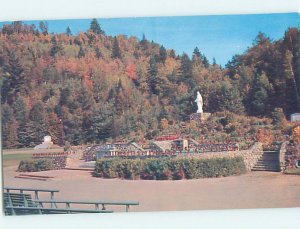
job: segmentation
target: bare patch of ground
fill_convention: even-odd
[[[54,178],[44,181],[14,178],[19,173],[15,171],[16,167],[13,166],[4,168],[4,185],[8,186],[58,189],[61,191],[56,195],[56,199],[84,200],[113,200],[124,201],[128,200],[139,201],[141,205],[132,207],[131,211],[161,211],[184,210],[232,209],[253,208],[267,208],[300,207],[300,177],[293,175],[284,175],[280,173],[264,172],[254,172],[240,176],[220,178],[210,178],[194,180],[164,181],[132,180],[108,179],[104,179],[92,177],[90,171],[62,170],[37,172],[27,174],[32,174],[49,176]],[[50,198],[47,196],[41,196],[45,198]]]

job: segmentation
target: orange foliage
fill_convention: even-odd
[[[300,126],[298,126],[294,128],[293,131],[293,139],[295,143],[299,144],[300,142]]]
[[[127,66],[126,71],[126,72],[128,75],[132,80],[136,80],[137,79],[136,70],[136,66],[134,62],[132,61],[131,60]]]
[[[272,134],[270,130],[264,129],[259,129],[256,134],[256,137],[258,141],[266,145],[272,144],[274,140],[274,136]]]

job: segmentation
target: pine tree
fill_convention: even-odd
[[[293,55],[291,51],[287,50],[285,54],[284,62],[283,65],[284,69],[284,73],[286,80],[287,88],[287,92],[286,96],[287,96],[286,100],[287,104],[287,111],[289,114],[300,111],[300,101],[299,94],[300,92],[298,87],[297,86],[296,78],[295,75],[292,63],[293,57]]]
[[[80,46],[80,49],[78,53],[78,58],[86,57],[85,56],[85,52],[82,46]]]
[[[250,98],[250,108],[249,113],[253,114],[254,115],[259,115],[261,116],[266,115],[267,109],[268,92],[267,93],[268,82],[264,82],[264,77],[262,77],[262,75],[257,74],[255,78],[253,87],[252,92]]]
[[[1,119],[2,125],[2,143],[4,148],[14,148],[18,146],[19,146],[18,138],[17,134],[18,124],[15,118],[14,119],[13,111],[10,107],[9,105],[5,104],[1,107],[2,113]]]
[[[100,25],[97,20],[98,19],[93,18],[95,19],[92,19],[90,26],[90,30],[94,33],[100,35],[105,35],[105,32],[101,29]]]
[[[187,78],[191,78],[192,76],[192,63],[190,59],[187,54],[183,53],[183,55],[181,57],[181,66],[180,68],[182,77]]]
[[[209,66],[209,62],[205,55],[203,53],[202,58],[202,62],[205,68],[208,68]]]
[[[243,104],[242,99],[239,92],[237,88],[228,82],[223,82],[221,86],[221,94],[219,97],[220,101],[218,101],[219,103],[219,109],[222,111],[229,111],[238,114],[243,114],[245,110],[245,108]]]
[[[172,48],[169,55],[169,56],[174,59],[176,58],[176,54],[174,50]]]
[[[151,57],[149,62],[148,77],[148,85],[150,92],[156,95],[160,95],[164,92],[163,88],[164,86],[164,82],[162,78],[158,75],[158,70],[156,62],[154,57]]]
[[[212,65],[214,66],[217,65],[215,57],[213,57],[213,61]]]
[[[160,61],[164,64],[167,58],[167,53],[165,48],[163,47],[165,46],[161,46],[160,49],[159,53],[159,57]]]
[[[116,37],[114,37],[113,47],[112,49],[112,53],[111,57],[114,59],[118,59],[117,58],[121,59],[121,52],[120,50],[118,41]]]
[[[48,23],[46,21],[42,21],[39,23],[39,27],[43,35],[47,35],[48,33]]]
[[[51,47],[50,52],[50,56],[55,57],[58,55],[63,55],[64,53],[64,49],[62,45],[60,45],[62,44],[58,42],[56,37],[54,35],[51,39],[52,46]]]
[[[4,70],[6,74],[4,78],[3,78],[1,94],[2,98],[2,103],[7,102],[11,105],[13,103],[17,95],[24,90],[25,84],[25,80],[24,69],[20,62],[19,58],[16,55],[16,53],[9,51],[8,54],[8,64],[4,66]]]
[[[195,47],[195,48],[193,52],[193,59],[194,57],[201,58],[201,54],[198,47]]]
[[[98,46],[97,45],[95,49],[96,55],[96,57],[99,59],[103,57],[103,56]]]
[[[69,26],[68,26],[66,30],[66,33],[69,37],[72,36],[72,32]]]
[[[31,140],[36,143],[41,142],[44,136],[49,134],[48,127],[49,129],[48,123],[46,109],[45,111],[44,104],[40,101],[39,101],[35,103],[30,111],[29,115],[29,119],[34,123],[34,128],[29,130],[27,128],[26,132],[35,132],[34,138]],[[32,128],[32,124],[31,126],[27,126],[27,127]]]

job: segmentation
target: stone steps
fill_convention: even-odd
[[[262,155],[258,160],[254,167],[253,166],[252,171],[265,171],[276,172],[280,172],[279,153],[278,151],[264,151]]]

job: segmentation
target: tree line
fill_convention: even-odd
[[[270,117],[277,110],[283,111],[286,117],[295,112],[299,112],[300,105],[299,28],[289,28],[282,39],[274,41],[262,33],[258,34],[253,43],[243,54],[234,56],[223,69],[215,60],[211,64],[196,46],[191,57],[185,53],[179,55],[173,50],[167,50],[164,46],[148,40],[145,35],[140,39],[123,35],[111,36],[105,34],[97,20],[93,18],[88,31],[73,35],[70,27],[67,27],[65,33],[55,34],[49,33],[47,22],[41,22],[38,28],[18,22],[4,25],[0,32],[0,55],[2,139],[4,148],[27,147],[40,143],[45,135],[50,134],[56,144],[62,145],[67,141],[73,144],[81,144],[91,142],[99,142],[122,138],[129,140],[153,139],[160,131],[163,124],[169,126],[188,121],[190,114],[196,111],[194,99],[198,89],[204,98],[204,108],[206,112],[228,111],[243,115],[262,117]]]

